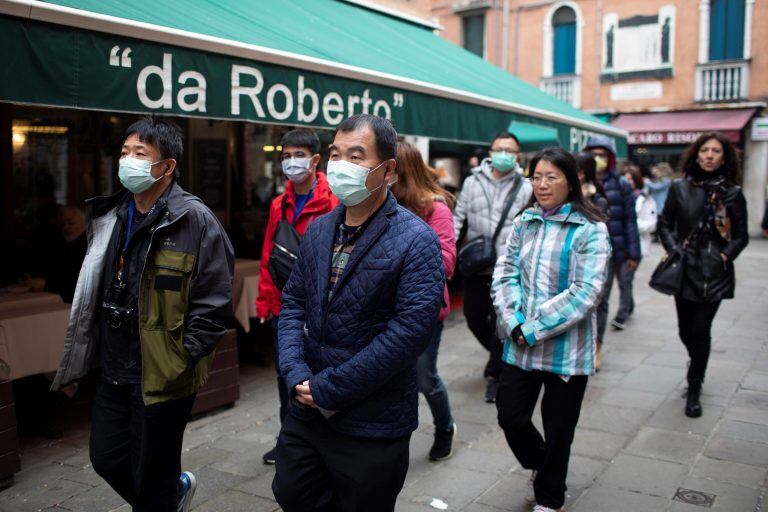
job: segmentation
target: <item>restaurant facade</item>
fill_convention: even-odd
[[[511,126],[519,130],[527,151],[555,143],[572,150],[579,148],[590,134],[601,133],[613,137],[620,154],[626,154],[626,133],[557,100],[436,35],[437,25],[357,0],[264,0],[251,10],[246,2],[82,0],[0,0],[0,210],[0,239],[4,248],[0,255],[0,383],[56,370],[69,306],[48,294],[19,293],[20,282],[39,274],[57,257],[59,229],[56,213],[63,205],[82,207],[87,198],[120,191],[116,168],[126,128],[143,114],[171,115],[184,132],[185,152],[179,163],[181,186],[202,198],[224,224],[236,250],[234,294],[237,321],[247,333],[258,281],[258,264],[269,203],[284,187],[279,161],[281,135],[297,126],[315,129],[326,148],[334,130],[350,114],[369,113],[390,119],[400,134],[434,162],[470,154],[473,148],[486,148],[494,134]],[[210,379],[233,400],[237,397],[237,346],[219,347],[219,368]],[[7,468],[18,468],[18,458],[0,442],[0,482]],[[47,336],[33,334],[29,325],[47,328]],[[10,406],[1,388],[0,411]],[[0,423],[0,438],[13,427]],[[33,321],[21,315],[36,310]]]

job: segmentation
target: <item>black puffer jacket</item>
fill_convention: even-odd
[[[679,296],[690,301],[703,302],[713,302],[734,297],[735,279],[733,262],[748,243],[746,200],[740,187],[724,183],[715,187],[715,180],[701,183],[688,179],[678,179],[673,182],[663,209],[658,218],[657,231],[667,253],[674,251],[697,226],[703,217],[707,218],[700,235],[695,237],[685,248],[685,274]],[[708,196],[716,194],[716,204],[724,205],[726,217],[730,227],[725,237],[721,235],[710,212]],[[726,254],[728,262],[724,263],[721,254]]]

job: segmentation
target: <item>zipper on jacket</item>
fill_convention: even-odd
[[[274,247],[276,248],[288,256],[295,261],[296,259],[297,261],[297,255],[296,255],[281,245],[273,242]]]

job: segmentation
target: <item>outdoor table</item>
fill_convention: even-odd
[[[13,380],[32,375],[53,372],[57,370],[63,351],[64,340],[71,306],[63,302],[59,295],[50,293],[38,293],[14,294],[0,296],[0,379]]]
[[[255,301],[258,294],[258,289],[260,260],[236,259],[234,266],[233,293],[234,307],[234,315],[236,319],[246,333],[250,332],[250,318],[256,318],[256,312]]]

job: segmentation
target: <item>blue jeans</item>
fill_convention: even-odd
[[[451,413],[447,389],[438,374],[436,364],[443,327],[443,322],[439,321],[435,326],[429,344],[417,360],[417,380],[419,392],[424,394],[431,411],[436,429],[449,430],[454,423]]]

